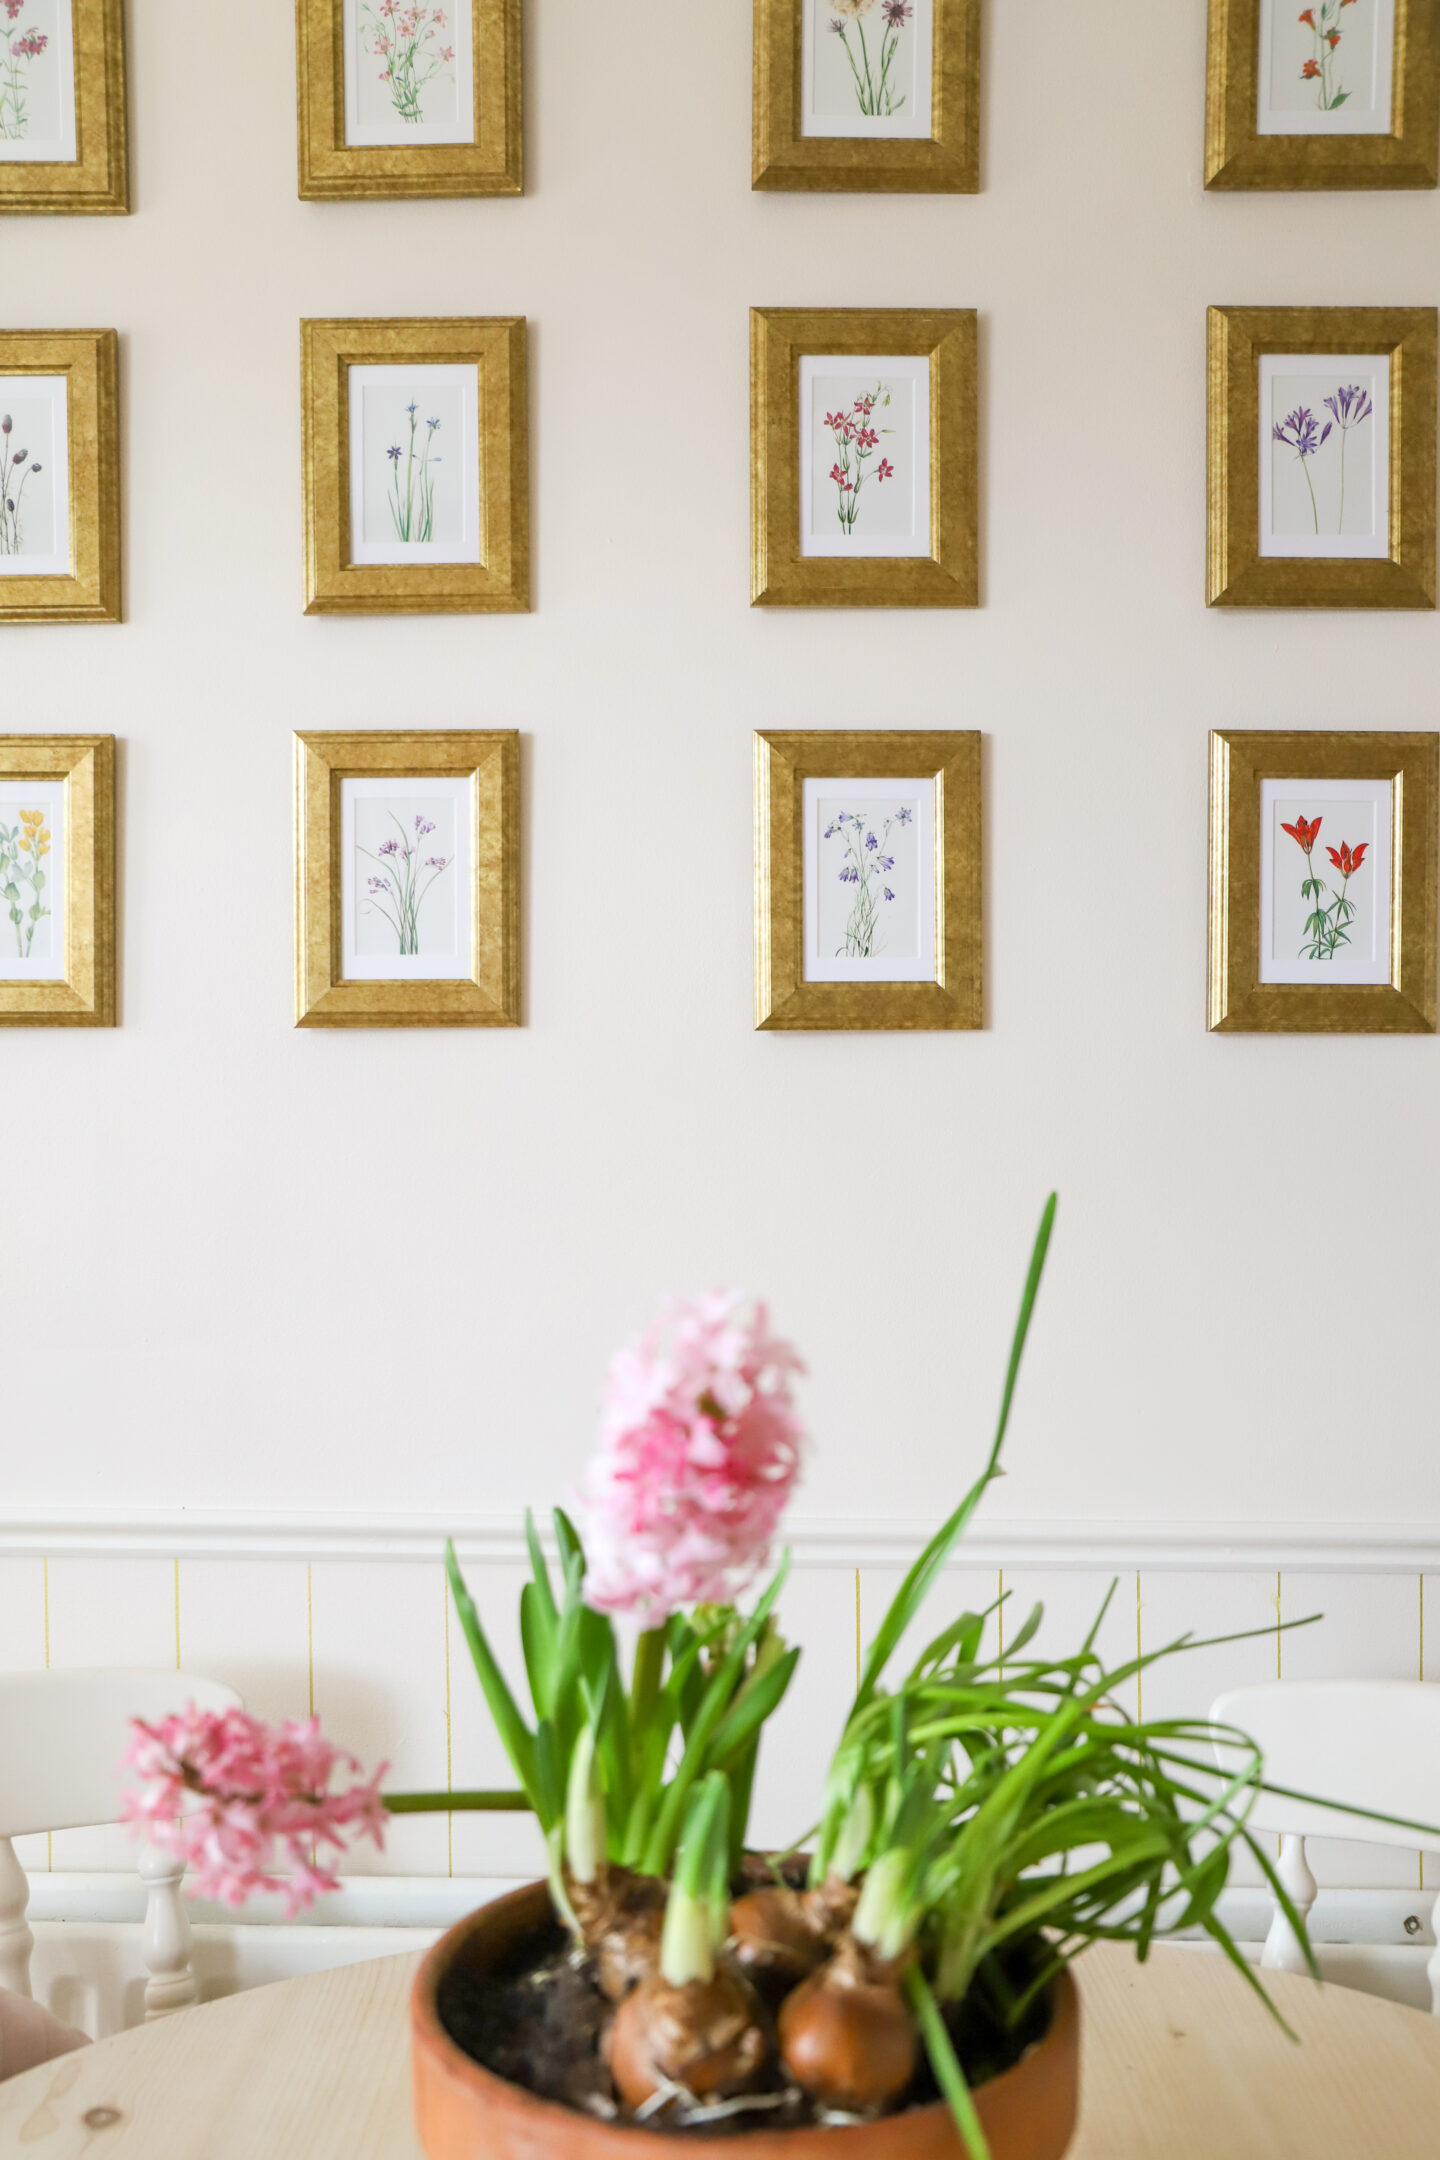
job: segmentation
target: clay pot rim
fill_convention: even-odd
[[[583,2137],[595,2160],[637,2160],[698,2151],[695,2137],[602,2120],[543,2098],[483,2067],[454,2042],[438,2015],[438,1992],[443,1977],[461,1960],[473,1937],[486,1933],[500,1909],[534,1908],[534,1926],[553,1914],[547,1884],[539,1880],[491,1901],[452,1926],[425,1954],[416,1973],[410,1996],[412,2055],[418,2085],[421,2056],[489,2111],[533,2132],[560,2153],[566,2150],[565,2140]],[[733,2141],[734,2160],[815,2160],[823,2151],[839,2159],[854,2140],[873,2139],[882,2123],[889,2126],[894,2144],[907,2143],[904,2125],[920,2134],[950,2112],[942,2100],[870,2122],[835,2126],[800,2125],[784,2129],[758,2127]],[[1078,2045],[1079,2002],[1073,1977],[1066,1967],[1054,1983],[1052,2019],[1046,2032],[1015,2065],[974,2090],[983,2115],[986,2096],[997,2099],[1034,2073],[1035,2061],[1047,2051],[1073,2051]]]

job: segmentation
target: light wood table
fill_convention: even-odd
[[[1139,1969],[1127,1949],[1102,1945],[1082,1959],[1083,2118],[1069,2160],[1387,2160],[1434,2160],[1440,2142],[1440,2021],[1377,1999],[1276,1973],[1267,1980],[1303,2045],[1292,2046],[1221,1958],[1180,1947],[1161,1948]],[[30,2160],[421,2160],[409,2107],[406,1998],[416,1959],[408,1956],[356,1964],[245,1993],[167,2018],[0,2085],[0,2155]],[[740,2144],[704,2148],[744,2159]]]

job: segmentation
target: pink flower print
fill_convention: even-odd
[[[370,55],[378,62],[377,79],[388,87],[396,116],[417,126],[425,119],[424,92],[443,72],[453,74],[456,53],[453,44],[440,45],[439,38],[448,21],[447,9],[420,4],[420,0],[359,0],[362,38]]]
[[[27,32],[10,47],[12,54],[19,57],[36,58],[45,50],[48,40],[46,36],[32,30]]]
[[[825,422],[839,455],[828,476],[838,489],[837,513],[842,532],[847,538],[853,533],[858,515],[862,489],[872,470],[870,462],[879,446],[882,433],[894,432],[882,423],[878,426],[870,424],[877,407],[888,407],[891,395],[882,380],[874,391],[857,394],[848,409],[825,413]],[[880,478],[893,477],[895,468],[888,460],[881,460],[878,470]]]
[[[876,470],[877,483],[894,476],[895,467],[886,459],[882,459]]]
[[[838,463],[831,468],[829,476],[843,491],[849,492],[852,485]]]
[[[454,47],[446,47],[442,49],[440,57],[444,62],[449,63],[453,62],[455,57]]]
[[[21,12],[25,0],[3,0],[9,22],[13,24]]]

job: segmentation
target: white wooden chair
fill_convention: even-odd
[[[153,1721],[195,1703],[211,1711],[240,1706],[240,1696],[225,1686],[173,1671],[118,1669],[0,1674],[0,1986],[29,1995],[32,1934],[25,1918],[30,1889],[11,1842],[17,1835],[112,1824],[121,1819],[120,1797],[126,1781],[121,1767],[133,1716]],[[148,1891],[141,1946],[148,1977],[144,1996],[147,2021],[196,2002],[199,1988],[191,1962],[191,1929],[180,1893],[184,1865],[144,1844],[137,1866]]]
[[[1318,1892],[1306,1855],[1306,1837],[1341,1837],[1410,1850],[1440,1850],[1440,1836],[1429,1842],[1420,1831],[1398,1829],[1348,1810],[1376,1810],[1440,1828],[1440,1686],[1423,1682],[1340,1680],[1275,1682],[1232,1691],[1215,1700],[1210,1716],[1247,1734],[1262,1751],[1266,1782],[1321,1795],[1337,1805],[1318,1806],[1260,1793],[1249,1819],[1253,1829],[1280,1834],[1279,1878],[1302,1918],[1308,1917]],[[1299,1941],[1276,1901],[1262,1956],[1261,1965],[1294,1972],[1307,1969]],[[1433,2012],[1440,2016],[1440,1899],[1431,1914],[1437,1946],[1427,1966]],[[1221,1769],[1230,1767],[1227,1749],[1216,1747]]]

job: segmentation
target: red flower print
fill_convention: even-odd
[[[1341,34],[1336,30],[1332,30],[1326,34],[1326,41],[1333,50],[1341,40]]]
[[[1360,866],[1368,847],[1368,843],[1361,843],[1353,851],[1348,844],[1342,841],[1339,850],[1327,846],[1327,852],[1334,866],[1341,872],[1342,876],[1348,880]]]
[[[1312,823],[1308,823],[1303,815],[1299,815],[1295,824],[1282,824],[1282,830],[1294,838],[1308,857],[1320,831],[1322,819],[1318,816]]]
[[[1313,8],[1307,7],[1298,17],[1299,22],[1315,29],[1315,20]]]
[[[1322,73],[1318,62],[1311,58],[1305,62],[1302,68],[1302,79],[1314,79]]]
[[[834,482],[844,491],[850,491],[851,483],[838,463],[832,467],[829,477]]]
[[[894,475],[894,466],[887,460],[883,458],[877,468],[876,475],[877,481],[882,482],[887,478]]]

